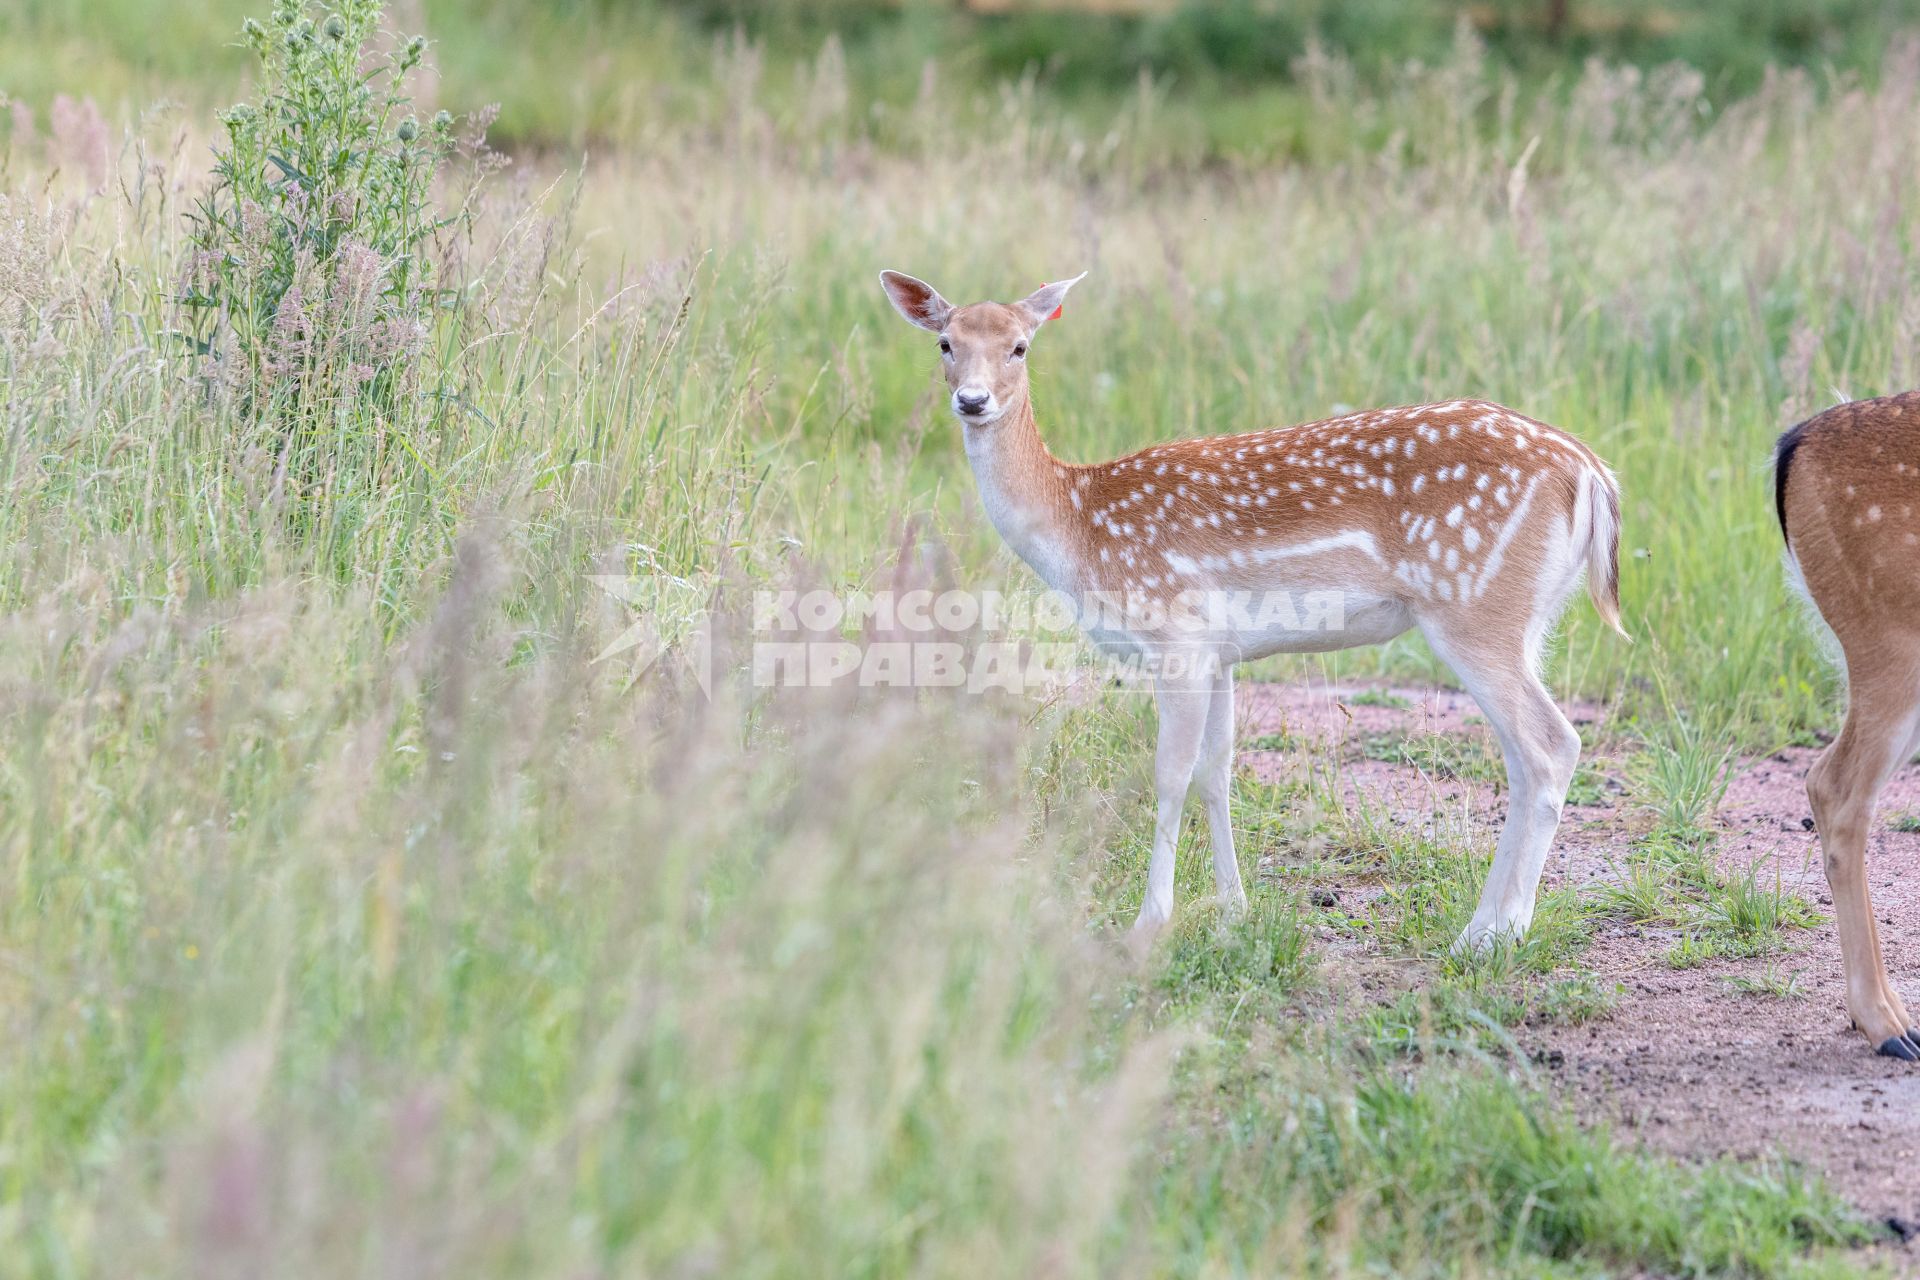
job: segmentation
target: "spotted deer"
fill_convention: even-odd
[[[1848,683],[1844,727],[1807,774],[1807,789],[1834,904],[1846,983],[1846,1004],[1854,1024],[1883,1055],[1920,1062],[1920,1032],[1888,978],[1865,875],[1866,842],[1876,803],[1894,771],[1920,748],[1920,392],[1838,405],[1792,428],[1779,439],[1775,456],[1776,510],[1787,546],[1788,569],[1836,639]]]
[[[888,270],[881,285],[903,318],[938,337],[939,358],[985,511],[1006,542],[1055,592],[1125,602],[1084,622],[1105,651],[1155,658],[1159,726],[1154,771],[1158,802],[1146,893],[1134,928],[1148,936],[1172,918],[1176,838],[1189,787],[1199,790],[1210,828],[1216,893],[1230,911],[1245,905],[1228,808],[1234,735],[1232,664],[1276,653],[1327,651],[1380,643],[1417,627],[1468,688],[1498,735],[1508,771],[1510,809],[1481,899],[1456,945],[1471,948],[1525,932],[1581,742],[1539,679],[1542,645],[1584,572],[1598,613],[1618,631],[1618,490],[1608,467],[1573,436],[1491,403],[1469,400],[1353,413],[1313,424],[1160,444],[1110,462],[1079,466],[1053,457],[1037,432],[1026,367],[1030,344],[1079,278],[1046,285],[1019,302],[953,306],[923,281]],[[1315,611],[1281,606],[1309,597],[1338,606]]]

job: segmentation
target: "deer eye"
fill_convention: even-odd
[[[943,355],[951,355],[952,351],[950,343],[947,339],[942,338],[939,343],[939,349]]]
[[[1027,344],[1022,342],[1015,345],[1012,352],[1013,358],[1019,359],[1023,358],[1027,352]]]

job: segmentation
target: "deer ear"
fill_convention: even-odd
[[[1017,305],[1026,315],[1032,329],[1036,330],[1058,313],[1069,290],[1088,274],[1083,272],[1071,279],[1044,285]]]
[[[928,331],[938,333],[943,331],[954,308],[932,286],[911,276],[889,270],[880,272],[881,283],[893,305],[908,322]]]

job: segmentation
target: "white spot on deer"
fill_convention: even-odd
[[[1457,528],[1464,517],[1464,506],[1457,504],[1448,511],[1445,517],[1445,523],[1450,528]]]
[[[1477,550],[1481,541],[1481,535],[1476,527],[1469,525],[1462,531],[1462,540],[1466,551],[1470,554]]]
[[[1522,524],[1530,505],[1532,497],[1539,483],[1539,477],[1535,476],[1527,485],[1511,515],[1502,526],[1476,581],[1475,596],[1483,594],[1502,563],[1505,549]]]
[[[1416,475],[1412,483],[1412,491],[1417,494],[1423,490],[1426,484],[1426,475],[1422,473]]]

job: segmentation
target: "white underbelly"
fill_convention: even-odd
[[[1402,600],[1370,593],[1324,590],[1290,596],[1255,594],[1251,600],[1226,597],[1175,616],[1150,619],[1152,625],[1130,626],[1110,612],[1083,612],[1082,625],[1090,640],[1107,656],[1135,657],[1173,649],[1188,649],[1215,654],[1229,662],[1247,661],[1275,654],[1325,652],[1385,643],[1414,626],[1413,614]]]
[[[1344,592],[1340,606],[1328,616],[1303,617],[1301,626],[1289,626],[1282,623],[1242,630],[1223,638],[1223,642],[1234,650],[1236,662],[1284,653],[1326,652],[1383,643],[1407,631],[1415,623],[1409,608],[1398,599]]]

